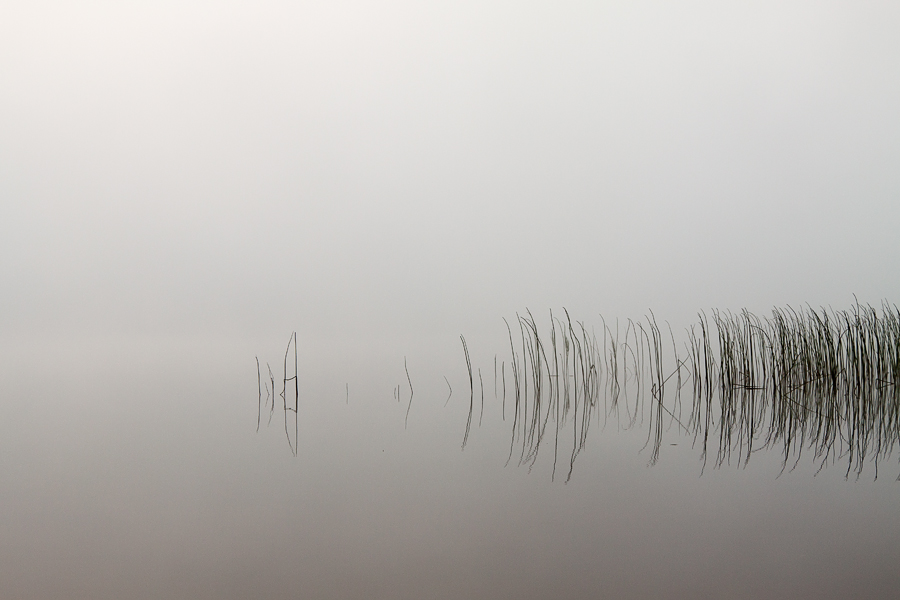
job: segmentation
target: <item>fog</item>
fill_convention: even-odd
[[[655,314],[681,333],[703,309],[768,311],[774,306],[845,307],[900,299],[900,169],[900,8],[889,2],[463,2],[156,2],[151,4],[33,2],[4,6],[0,20],[0,565],[0,596],[12,598],[439,597],[720,597],[882,597],[897,586],[896,474],[857,482],[805,465],[782,476],[780,460],[703,472],[688,439],[649,469],[641,435],[604,429],[573,483],[551,482],[546,468],[505,467],[508,433],[494,398],[468,448],[460,452],[469,387],[458,335],[464,333],[487,385],[492,358],[508,344],[503,317],[564,308],[589,323]],[[302,408],[297,458],[286,444],[280,410],[256,432],[258,385],[255,358],[271,365],[280,392],[285,343],[297,331]]]

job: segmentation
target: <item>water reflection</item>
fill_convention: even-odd
[[[605,429],[610,420],[627,429],[646,428],[649,463],[655,465],[668,436],[687,436],[699,451],[702,463],[747,465],[754,453],[769,450],[781,453],[782,470],[796,467],[804,451],[811,452],[820,470],[829,465],[846,464],[846,475],[860,475],[871,464],[877,479],[879,462],[890,457],[900,436],[900,309],[884,302],[880,310],[858,304],[848,310],[777,308],[765,318],[746,311],[699,313],[697,322],[685,330],[680,346],[669,323],[662,328],[652,312],[642,319],[610,323],[601,317],[598,330],[570,317],[568,311],[552,312],[543,328],[529,310],[506,324],[508,347],[493,356],[493,396],[509,429],[508,462],[532,469],[543,452],[552,454],[551,479],[563,474],[568,482],[593,428]],[[293,333],[285,351],[281,397],[285,420],[285,434],[292,452],[296,455],[298,398],[296,337]],[[482,369],[473,363],[465,337],[460,337],[469,383],[468,412],[461,448],[466,449],[477,409],[479,427],[484,417],[485,387]],[[267,406],[270,422],[275,408],[275,380],[270,368],[265,382],[258,364],[260,418]],[[404,358],[409,393],[405,424],[413,401],[412,381]],[[454,391],[445,376],[449,392],[447,403]],[[400,402],[400,386],[393,393]]]

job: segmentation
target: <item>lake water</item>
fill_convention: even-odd
[[[298,335],[299,395],[297,456],[286,439],[283,400],[272,413],[264,406],[259,432],[256,357],[271,364],[280,393],[286,339],[120,338],[23,340],[3,347],[3,426],[0,465],[4,513],[0,563],[3,597],[82,598],[326,598],[597,597],[646,598],[885,598],[900,584],[900,515],[897,511],[897,459],[883,463],[877,482],[868,468],[857,481],[840,463],[820,471],[808,456],[784,473],[778,452],[757,453],[747,466],[704,467],[691,437],[667,430],[657,465],[648,466],[647,425],[626,429],[625,418],[596,422],[569,482],[551,481],[552,461],[544,450],[532,470],[507,463],[511,415],[504,422],[502,394],[493,392],[493,354],[505,352],[505,325],[496,328],[467,334],[473,367],[482,369],[486,397],[483,418],[478,404],[467,447],[461,451],[470,395],[465,359],[458,338],[451,333],[435,344],[413,339],[353,347]]]

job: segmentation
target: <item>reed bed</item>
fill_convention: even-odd
[[[867,462],[873,463],[876,477],[879,462],[889,457],[900,439],[900,342],[900,310],[884,302],[880,313],[872,307],[858,304],[848,310],[774,309],[769,318],[760,318],[744,310],[737,314],[713,312],[711,319],[715,329],[715,338],[706,316],[702,314],[699,335],[693,336],[695,357],[704,357],[693,362],[696,396],[690,421],[706,424],[698,429],[705,434],[710,430],[711,413],[719,418],[714,427],[718,434],[717,466],[734,459],[746,465],[755,449],[779,447],[786,463],[799,461],[802,450],[811,448],[821,467],[846,459],[848,476],[854,471],[858,477]],[[711,358],[711,347],[718,346],[718,360]],[[703,449],[705,453],[709,438],[704,434]]]
[[[746,311],[699,313],[699,322],[688,328],[680,349],[670,326],[661,327],[652,312],[643,319],[609,326],[604,318],[600,336],[564,311],[562,317],[550,313],[548,325],[542,331],[530,310],[507,324],[510,356],[501,360],[502,415],[510,420],[510,442],[507,464],[514,461],[530,470],[548,445],[552,452],[552,478],[563,465],[570,479],[577,458],[586,448],[590,428],[613,417],[627,428],[646,426],[650,465],[657,462],[665,433],[672,430],[691,436],[705,466],[710,456],[715,467],[733,463],[746,466],[754,452],[776,448],[782,455],[784,467],[797,465],[803,451],[811,451],[820,468],[845,460],[848,474],[861,475],[866,464],[873,464],[877,479],[879,463],[891,456],[900,437],[900,310],[885,302],[879,310],[858,304],[848,310],[777,308],[766,318]],[[470,353],[464,343],[471,393],[464,446],[471,433],[474,390]],[[683,405],[682,394],[690,395],[690,405]]]

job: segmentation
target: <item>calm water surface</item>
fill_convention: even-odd
[[[510,427],[493,395],[493,353],[503,351],[503,325],[495,331],[471,332],[467,337],[474,367],[481,367],[487,400],[480,428],[477,413],[465,452],[460,447],[468,410],[468,376],[458,338],[449,333],[444,340],[395,340],[373,345],[299,337],[300,391],[297,457],[287,444],[281,407],[256,432],[258,401],[255,355],[270,363],[280,388],[285,339],[22,339],[4,346],[1,463],[3,517],[0,547],[0,596],[7,598],[501,598],[801,598],[889,598],[900,583],[900,527],[895,460],[885,464],[877,482],[867,470],[858,481],[844,479],[845,467],[833,466],[813,477],[817,465],[807,458],[784,474],[778,453],[759,453],[746,467],[703,468],[691,439],[667,431],[659,462],[649,468],[645,427],[629,431],[614,417],[594,428],[569,484],[551,480],[551,455],[542,454],[532,470],[506,464]],[[411,409],[404,357],[414,391]]]

